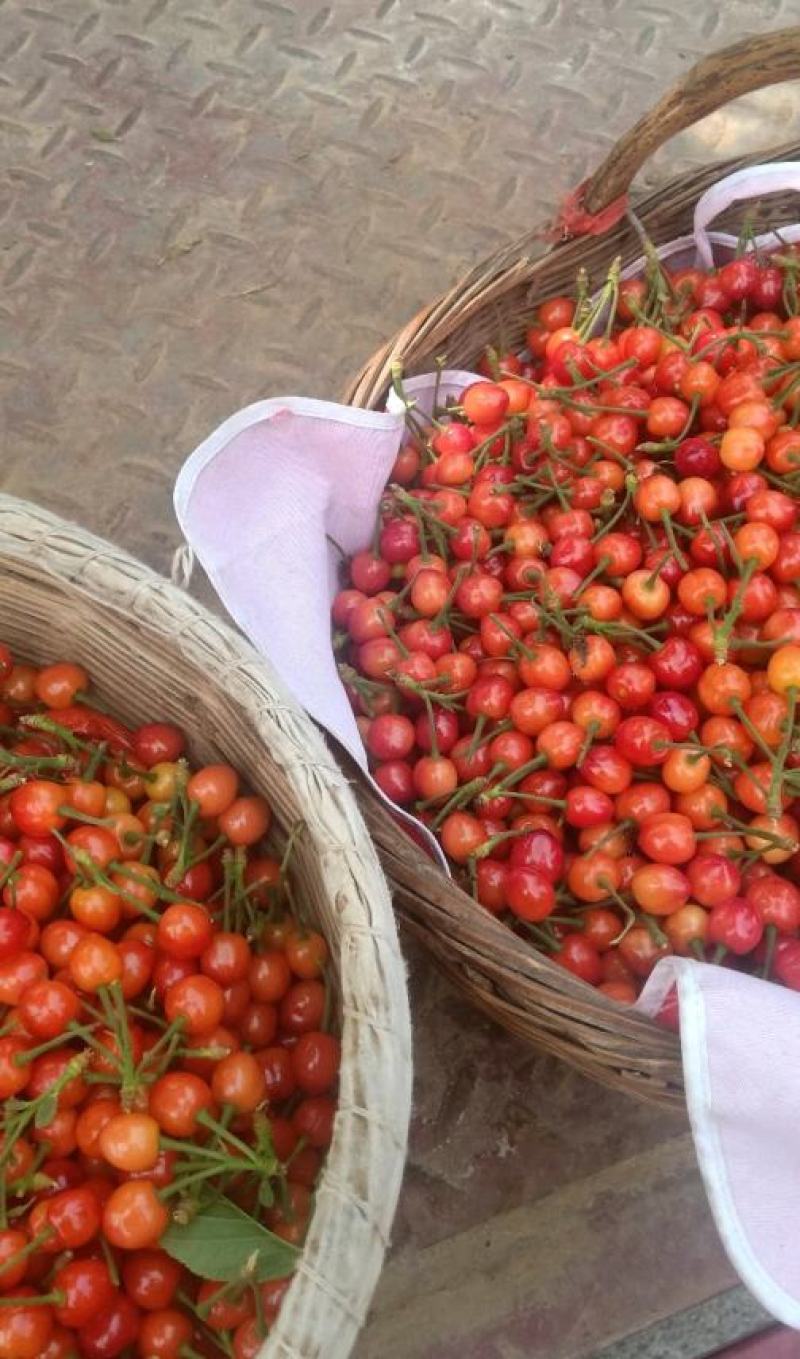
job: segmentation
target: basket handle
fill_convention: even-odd
[[[602,164],[585,184],[582,197],[584,208],[591,214],[598,214],[627,192],[635,175],[654,152],[676,134],[738,97],[751,91],[800,77],[800,25],[743,40],[697,62],[630,131],[618,140]]]

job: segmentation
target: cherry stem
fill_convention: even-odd
[[[414,435],[424,440],[427,431],[424,424],[416,413],[416,401],[410,398],[406,394],[403,382],[403,369],[400,363],[396,362],[391,365],[391,386],[404,408],[405,420]]]
[[[101,1249],[107,1266],[110,1277],[114,1286],[118,1287],[120,1282],[119,1271],[110,1244],[103,1233],[101,1232],[99,1237]]]
[[[5,1272],[21,1261],[26,1259],[55,1235],[55,1230],[51,1227],[38,1233],[22,1247],[2,1262],[2,1272]]]
[[[214,839],[203,851],[190,857],[183,872],[173,882],[174,868],[169,871],[165,880],[170,887],[175,886],[190,869],[205,861],[216,853],[226,842],[227,837],[221,834]]]
[[[208,1180],[228,1174],[232,1174],[242,1168],[241,1163],[234,1161],[224,1164],[206,1164],[176,1179],[160,1190],[159,1197],[164,1200],[177,1196],[184,1196],[188,1190],[203,1183]],[[254,1167],[248,1163],[243,1168],[245,1172],[253,1172]]]
[[[760,977],[766,981],[770,978],[778,931],[776,926],[771,923],[766,926],[765,933],[765,941],[766,941],[764,961],[760,973]]]
[[[530,661],[535,660],[536,654],[535,648],[530,648],[507,627],[497,613],[492,613],[489,616],[509,640],[511,644],[509,650],[521,655]]]
[[[216,1290],[203,1302],[197,1304],[197,1312],[201,1319],[205,1319],[216,1303],[227,1297],[235,1296],[249,1286],[248,1282],[240,1278],[225,1282],[218,1290]]]
[[[591,571],[581,581],[576,592],[579,595],[585,590],[599,577],[604,574],[610,562],[610,558],[604,555]]]
[[[661,514],[661,521],[674,558],[681,570],[685,572],[689,569],[689,564],[685,556],[678,545],[671,516],[667,509],[662,509]]]
[[[593,543],[608,534],[623,517],[629,507],[632,495],[636,485],[635,477],[628,475],[625,481],[625,496],[610,519],[600,527],[591,539]]]
[[[185,761],[181,761],[175,789],[175,797],[181,816],[181,833],[177,858],[164,879],[169,886],[175,886],[183,877],[188,867],[191,856],[191,846],[195,825],[199,816],[200,807],[196,801],[187,799],[186,786],[188,779],[188,771]]]
[[[496,847],[510,839],[514,839],[529,833],[529,827],[519,827],[502,832],[498,832],[481,845],[469,856],[470,861],[481,860],[491,856]]]
[[[16,851],[9,862],[0,875],[0,890],[7,883],[14,873],[23,859],[23,855],[22,851]]]
[[[411,513],[415,521],[420,541],[420,555],[425,562],[431,555],[428,544],[428,532],[432,535],[441,557],[446,556],[447,550],[446,530],[451,533],[455,532],[454,527],[445,524],[414,496],[399,488],[393,488],[394,499],[399,502],[402,508]]]
[[[97,817],[81,811],[68,804],[57,807],[58,814],[69,820],[91,825],[107,828],[111,825],[112,818],[108,817]]]
[[[550,387],[532,380],[523,378],[519,379],[536,389],[537,393],[547,399],[561,400],[565,398],[569,400],[576,390],[587,389],[597,385],[601,382],[630,371],[637,366],[637,361],[633,359],[627,359],[605,371],[600,371],[586,378],[581,379],[570,386]]]
[[[43,1295],[33,1295],[20,1297],[0,1296],[0,1307],[15,1307],[24,1308],[46,1306],[63,1306],[66,1300],[65,1294],[59,1290]]]
[[[486,792],[486,799],[501,795],[521,782],[530,774],[546,766],[547,762],[547,756],[540,755],[523,764],[503,777]]]
[[[109,1029],[116,1039],[118,1051],[118,1061],[121,1083],[120,1099],[124,1110],[129,1109],[134,1102],[140,1081],[134,1061],[125,1000],[119,982],[115,981],[108,986],[100,987],[96,993],[108,1025]]]
[[[7,1164],[13,1153],[15,1145],[26,1129],[35,1119],[41,1107],[57,1101],[58,1096],[68,1083],[77,1077],[86,1075],[85,1069],[90,1061],[90,1053],[86,1050],[71,1059],[48,1088],[39,1095],[28,1101],[6,1101],[6,1108],[3,1143],[0,1149],[0,1170]]]
[[[637,824],[635,820],[628,818],[622,820],[611,826],[609,830],[592,847],[591,853],[596,853],[616,835],[621,833],[627,836],[628,831],[634,828]]]
[[[209,1146],[198,1143],[191,1143],[184,1140],[162,1136],[159,1143],[162,1147],[182,1153],[187,1161],[192,1161],[196,1164],[198,1160],[215,1161],[220,1169],[227,1167],[240,1165],[239,1159]]]
[[[222,1123],[216,1120],[207,1110],[203,1109],[197,1114],[197,1121],[203,1124],[216,1133],[217,1137],[225,1143],[234,1147],[248,1159],[252,1158],[253,1149],[239,1138]],[[229,1110],[233,1113],[232,1106],[225,1106],[223,1112]]]
[[[204,1337],[217,1347],[222,1349],[228,1359],[233,1359],[233,1348],[226,1331],[213,1331],[207,1327],[203,1319],[199,1314],[196,1302],[183,1290],[177,1290],[177,1299],[195,1318],[203,1333]]]
[[[0,766],[20,767],[22,769],[37,773],[48,771],[64,771],[73,767],[75,763],[74,756],[66,754],[47,756],[20,755],[0,747]]]
[[[20,725],[34,730],[57,736],[68,749],[74,752],[91,749],[90,743],[83,741],[70,729],[60,724],[52,718],[42,714],[30,714],[20,718]]]
[[[775,753],[767,744],[745,711],[741,699],[735,697],[730,700],[730,705],[748,734],[771,765],[775,757]]]
[[[255,1306],[255,1318],[257,1331],[260,1339],[265,1338],[267,1333],[267,1327],[261,1290],[258,1286],[253,1286],[252,1290]]]
[[[475,472],[480,471],[489,458],[492,446],[498,438],[513,434],[515,427],[518,428],[520,423],[518,417],[512,416],[501,425],[499,429],[478,444],[472,451]]]
[[[153,878],[137,873],[138,864],[134,862],[114,860],[108,865],[114,872],[123,873],[133,881],[148,888],[161,899],[169,903],[185,904],[189,898],[168,888]],[[109,886],[131,904],[135,906],[144,914],[149,914],[142,907],[136,898],[126,894],[106,879],[104,884]],[[151,911],[150,918],[157,920],[158,914]],[[68,850],[74,854],[74,847],[67,846]],[[104,876],[101,872],[100,880],[102,883]]]
[[[623,914],[624,920],[623,928],[610,943],[609,947],[617,946],[626,936],[630,930],[636,923],[636,913],[618,892],[608,878],[604,876],[598,879],[598,885],[604,888]]]
[[[437,703],[444,708],[452,710],[463,708],[463,699],[469,690],[460,690],[453,693],[443,692],[429,686],[440,682],[443,677],[439,676],[436,680],[425,683],[421,683],[402,673],[393,672],[392,677],[398,689],[402,691],[409,691],[424,701],[426,697],[432,702]]]
[[[179,1016],[165,1028],[155,1044],[145,1053],[136,1071],[137,1076],[147,1075],[148,1079],[154,1079],[168,1069],[174,1055],[180,1045],[185,1029],[185,1020],[183,1016]],[[153,1061],[157,1056],[158,1062],[153,1073]],[[159,1054],[161,1048],[167,1049]]]
[[[93,746],[90,756],[81,776],[81,781],[87,783],[93,781],[99,767],[106,758],[108,751],[107,743],[104,741]]]
[[[37,1046],[15,1054],[12,1065],[22,1067],[37,1059],[40,1055],[59,1047],[76,1037],[87,1038],[92,1031],[84,1026],[70,1024],[62,1033],[47,1041]]]
[[[674,451],[687,436],[695,420],[699,406],[699,396],[695,394],[692,398],[686,422],[678,435],[672,439],[661,442],[648,442],[638,445],[637,451],[641,453],[669,453]]]
[[[701,359],[706,353],[716,350],[721,350],[743,339],[747,339],[754,343],[759,352],[763,351],[763,338],[767,336],[774,338],[787,338],[787,332],[783,330],[776,330],[756,331],[745,328],[741,328],[732,332],[728,332],[723,336],[717,335],[705,345],[694,353],[693,357],[694,361]],[[774,372],[780,370],[770,370],[770,378]]]
[[[487,775],[478,777],[469,781],[456,790],[440,810],[435,819],[431,823],[431,829],[436,830],[451,813],[470,801],[487,787],[493,774],[501,773],[505,768],[501,763]],[[432,801],[429,799],[417,805],[421,808],[425,808]]]
[[[669,943],[668,937],[664,933],[657,924],[655,918],[647,912],[641,912],[638,917],[640,923],[644,924],[652,940],[659,947],[663,947]]]
[[[714,655],[715,663],[721,664],[726,662],[732,632],[744,608],[746,589],[758,566],[757,560],[749,559],[742,567],[740,579],[736,592],[729,608],[719,625],[712,624]]]
[[[779,747],[773,759],[771,779],[767,796],[767,809],[770,816],[779,817],[782,811],[781,796],[783,773],[793,740],[798,691],[797,686],[791,686],[786,690],[787,710],[783,736]]]
[[[477,718],[471,741],[467,753],[467,758],[472,759],[476,753],[482,737],[488,719],[486,714],[480,714]]]
[[[582,744],[575,762],[575,768],[580,769],[590,750],[595,739],[600,729],[600,723],[594,720],[589,722],[585,730],[585,735]]]
[[[796,848],[793,842],[777,834],[758,827],[754,827],[726,813],[718,818],[724,825],[752,838],[756,838],[772,844],[779,848],[792,851]],[[696,832],[695,838],[713,838],[720,832]]]
[[[562,945],[542,928],[536,925],[531,922],[520,919],[516,922],[523,927],[526,932],[530,934],[539,947],[548,952],[560,952]]]
[[[599,292],[595,301],[590,307],[586,316],[578,327],[578,334],[581,343],[585,343],[604,311],[608,308],[612,318],[615,314],[618,294],[621,266],[621,256],[617,256],[612,262],[609,268],[606,280]]]

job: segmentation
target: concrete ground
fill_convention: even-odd
[[[81,521],[166,570],[179,539],[171,510],[171,483],[184,456],[222,417],[257,397],[293,392],[332,396],[379,342],[469,264],[545,216],[664,88],[700,54],[797,17],[790,0],[702,0],[430,0],[0,0],[0,387],[5,429],[0,486]],[[358,1352],[361,1359],[574,1359],[580,1356],[700,1356],[764,1328],[764,1317],[735,1285],[707,1213],[684,1120],[604,1092],[493,1029],[439,982],[425,959],[410,950],[416,1021],[417,1087],[410,1160],[391,1258]],[[650,183],[689,165],[785,139],[800,104],[795,86],[754,95],[711,117],[653,160],[642,179]]]

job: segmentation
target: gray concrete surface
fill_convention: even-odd
[[[0,486],[80,520],[165,569],[178,540],[171,512],[171,483],[184,455],[224,416],[253,398],[294,391],[333,396],[380,340],[470,263],[546,215],[672,78],[699,56],[737,38],[800,18],[791,0],[675,0],[669,5],[636,0],[75,0],[1,0],[0,15],[0,387],[4,432]],[[725,1291],[734,1282],[708,1219],[682,1119],[624,1102],[498,1034],[438,982],[424,959],[412,952],[418,1066],[415,1126],[394,1248],[360,1358],[564,1359],[589,1353]],[[797,87],[779,87],[713,116],[656,157],[643,176],[650,183],[689,165],[784,139],[800,105]]]

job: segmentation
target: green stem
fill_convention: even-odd
[[[118,1287],[120,1282],[120,1277],[116,1262],[110,1245],[104,1234],[101,1232],[99,1238],[101,1248],[108,1270],[111,1279],[114,1286]]]
[[[24,1308],[46,1306],[63,1306],[65,1301],[65,1294],[61,1291],[56,1290],[48,1294],[17,1297],[4,1295],[0,1297],[0,1307],[15,1307]]]
[[[738,719],[748,734],[771,765],[774,759],[775,752],[769,747],[745,711],[740,699],[736,697],[730,700],[730,705],[733,709]]]
[[[197,1114],[197,1121],[202,1123],[214,1132],[224,1145],[230,1145],[236,1148],[241,1154],[247,1158],[251,1157],[251,1148],[222,1123],[216,1120],[205,1108]]]
[[[760,974],[762,979],[768,980],[771,975],[774,953],[777,941],[778,932],[777,927],[771,923],[766,926],[765,933],[765,939],[766,943],[764,960]]]
[[[617,946],[627,935],[636,923],[637,919],[636,913],[630,905],[606,878],[598,879],[598,886],[605,887],[609,895],[623,915],[623,926],[621,930],[610,943],[610,947]]]
[[[0,875],[0,889],[2,889],[13,875],[23,859],[23,855],[21,851],[16,851]]]
[[[207,1165],[171,1182],[160,1191],[160,1198],[164,1199],[185,1194],[187,1189],[228,1172],[229,1167],[216,1165],[211,1166]],[[253,1172],[253,1167],[249,1167],[249,1171]]]
[[[668,944],[669,940],[657,924],[655,917],[645,912],[641,912],[637,918],[639,923],[643,924],[647,930],[653,942],[660,948]]]
[[[69,1042],[76,1037],[87,1039],[91,1034],[91,1030],[83,1026],[71,1024],[61,1034],[37,1046],[15,1054],[13,1061],[14,1066],[22,1067],[35,1060],[40,1056]]]
[[[525,763],[502,778],[486,792],[486,800],[494,796],[501,796],[509,789],[514,787],[532,773],[546,766],[548,757],[540,755]]]
[[[695,395],[692,398],[688,415],[683,428],[679,434],[673,439],[660,442],[646,442],[638,445],[637,452],[649,454],[651,453],[660,454],[673,452],[688,435],[695,420],[699,406],[699,396]]]
[[[680,549],[676,539],[671,517],[668,510],[662,508],[661,515],[661,521],[664,529],[675,560],[682,571],[686,571],[690,568],[686,558]]]
[[[792,746],[798,690],[795,686],[791,686],[786,690],[787,710],[784,735],[777,752],[773,759],[771,779],[767,796],[767,809],[770,816],[779,817],[782,811],[781,794],[784,767]]]

